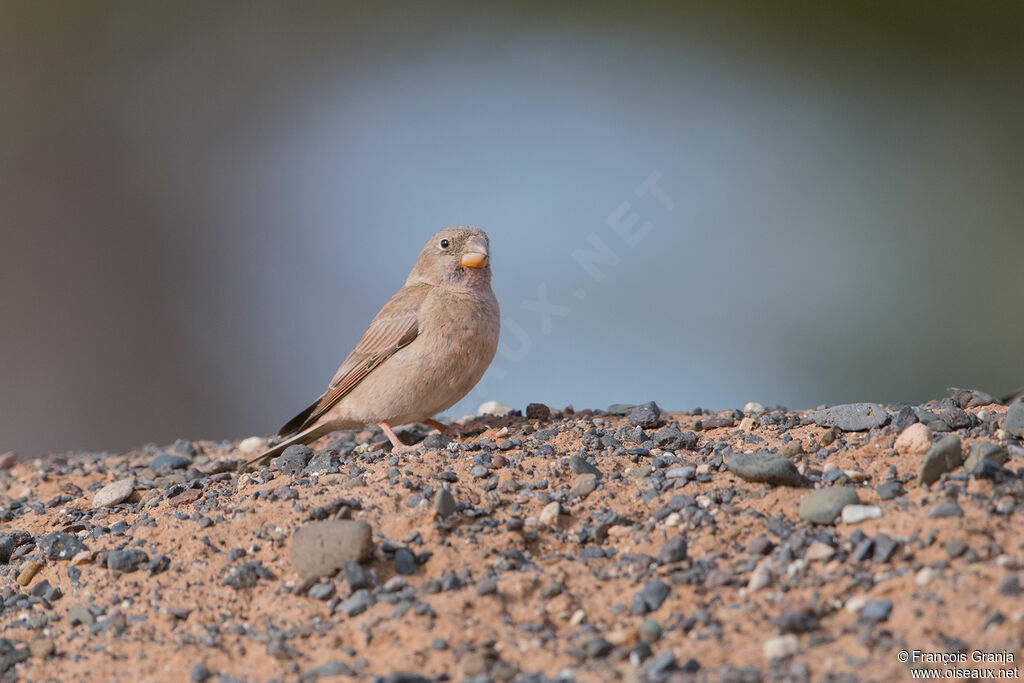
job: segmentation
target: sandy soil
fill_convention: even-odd
[[[623,415],[601,411],[553,412],[548,419],[480,416],[454,444],[400,457],[387,453],[379,432],[333,435],[312,446],[338,449],[336,472],[291,475],[274,468],[239,474],[238,465],[250,456],[235,443],[185,442],[118,455],[76,454],[16,464],[0,476],[0,554],[14,552],[2,567],[0,665],[8,679],[45,680],[362,680],[404,672],[433,679],[528,680],[907,680],[911,674],[897,653],[1008,653],[1014,663],[956,665],[1016,669],[1024,652],[1024,603],[1019,594],[1024,555],[1020,502],[1011,475],[1024,466],[1011,436],[1007,483],[975,478],[958,467],[930,487],[916,483],[924,453],[895,453],[897,406],[889,406],[889,425],[850,433],[806,423],[805,411],[756,410],[665,414],[640,431]],[[345,613],[352,589],[343,574],[317,581],[301,581],[289,559],[293,536],[312,516],[363,519],[372,526],[374,550],[362,564],[372,579],[368,608],[352,617]],[[797,506],[815,488],[844,484],[855,487],[862,504],[880,506],[881,518],[816,527],[800,518]],[[727,467],[734,453],[781,449],[809,480],[803,489],[742,480]],[[1004,405],[969,407],[974,425],[957,430],[966,451],[976,441],[1000,442]],[[134,478],[132,497],[111,507],[93,508],[96,490],[124,478]],[[857,546],[883,533],[896,543],[890,557],[857,559]],[[435,515],[436,490],[448,486],[459,509],[448,518]],[[861,611],[867,603],[892,600],[889,617],[876,621]],[[398,574],[397,548],[409,550],[419,561],[412,574]],[[903,495],[883,501],[875,487],[893,479],[905,485]],[[685,558],[659,556],[668,540],[686,540]],[[936,508],[955,501],[963,516],[932,518]],[[635,597],[669,589],[660,606]],[[951,405],[948,399],[921,407],[936,416]],[[673,425],[684,434],[683,445],[670,443]]]

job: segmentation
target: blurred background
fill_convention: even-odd
[[[665,409],[742,407],[749,399],[796,408],[861,400],[921,402],[954,385],[1006,393],[1024,383],[1024,162],[1024,6],[1019,3],[695,3],[558,5],[554,3],[60,3],[0,2],[0,449],[31,455],[76,448],[119,450],[178,437],[224,439],[271,433],[319,394],[374,314],[402,283],[422,243],[435,230],[453,224],[475,224],[491,234],[495,289],[503,308],[503,346],[482,385],[449,413],[458,417],[490,398],[521,409],[529,401],[581,408],[654,399]]]

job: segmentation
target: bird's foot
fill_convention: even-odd
[[[392,453],[398,455],[409,454],[417,452],[421,448],[417,445],[407,445],[402,442],[394,431],[386,421],[382,421],[377,424],[382,428],[392,445]]]

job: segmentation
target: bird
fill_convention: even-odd
[[[284,439],[245,464],[247,468],[264,464],[293,444],[306,444],[330,432],[378,424],[398,454],[414,452],[418,447],[402,444],[391,425],[419,422],[448,433],[447,427],[432,417],[454,405],[478,383],[493,359],[498,346],[500,327],[500,307],[492,289],[489,238],[483,230],[466,226],[455,226],[439,231],[426,241],[405,283],[379,311],[358,343],[337,370],[324,393],[277,432]]]

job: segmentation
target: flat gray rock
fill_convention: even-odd
[[[1004,429],[1009,433],[1018,437],[1024,437],[1024,399],[1019,399],[1010,404],[1004,422]]]
[[[457,504],[450,490],[446,488],[440,488],[435,495],[433,503],[434,512],[437,517],[447,517],[455,513],[457,509]]]
[[[348,561],[360,561],[368,555],[372,547],[371,538],[372,531],[369,524],[360,520],[325,520],[308,523],[297,531],[292,541],[291,550],[291,562],[296,571],[303,579],[333,575]]]
[[[848,505],[856,505],[860,503],[859,497],[854,487],[831,487],[814,491],[803,498],[800,503],[798,513],[801,518],[814,524],[825,525],[834,524],[837,518],[841,515],[842,509]]]
[[[984,472],[986,468],[986,462],[1001,466],[1008,461],[1009,455],[1006,449],[1001,444],[985,441],[977,441],[971,446],[970,453],[964,464],[965,469],[968,473],[975,476]]]
[[[791,461],[781,456],[767,453],[759,453],[745,454],[739,453],[731,456],[728,464],[730,472],[747,481],[762,483],[778,486],[802,487],[807,482]]]
[[[995,400],[990,394],[978,390],[949,387],[947,390],[948,395],[956,401],[962,408],[981,407],[992,404]]]
[[[585,473],[576,476],[573,480],[569,494],[571,498],[584,498],[594,491],[597,486],[598,479],[596,475],[589,473]]]
[[[883,425],[888,421],[889,417],[884,407],[875,403],[857,403],[840,405],[825,409],[810,412],[808,416],[813,422],[823,427],[835,427],[843,431],[866,431]]]
[[[952,471],[961,465],[964,461],[960,439],[955,435],[951,434],[943,437],[934,443],[926,455],[919,472],[918,484],[931,484],[939,480],[942,474]]]
[[[568,461],[570,471],[576,474],[592,474],[599,478],[603,475],[600,470],[580,455],[571,455]]]

